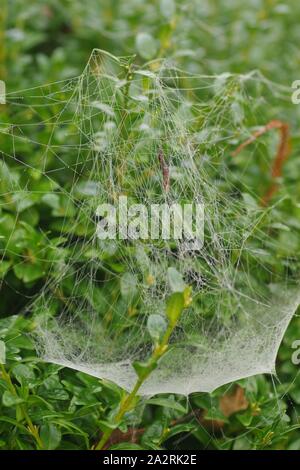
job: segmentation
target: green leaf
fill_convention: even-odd
[[[300,404],[300,391],[299,387],[296,387],[289,392],[289,393],[291,397],[295,403]]]
[[[236,125],[241,125],[244,118],[244,110],[242,104],[236,101],[234,101],[231,106],[231,111],[233,120]]]
[[[91,104],[91,106],[97,109],[98,109],[108,116],[112,118],[116,117],[115,116],[115,113],[112,107],[107,104],[108,103],[103,103],[99,101],[93,101]],[[97,187],[98,191],[99,191],[99,186]]]
[[[4,341],[0,341],[0,364],[5,364],[6,362],[6,347]]]
[[[174,1],[175,0],[160,0],[160,11],[163,17],[167,19],[169,19],[173,17],[176,11],[176,5]]]
[[[147,60],[148,60],[152,59],[155,55],[157,51],[157,43],[156,41],[151,34],[142,32],[137,35],[136,40],[136,46],[137,50],[141,57]]]
[[[60,206],[60,199],[57,193],[49,193],[44,195],[43,195],[41,200],[47,205],[51,208],[55,210],[59,210]]]
[[[247,436],[243,436],[239,437],[236,437],[238,438],[234,441],[233,450],[250,450],[251,448],[251,441],[249,437]]]
[[[123,297],[128,299],[134,297],[137,291],[137,277],[132,274],[128,272],[122,276],[121,280],[121,284],[120,289],[121,287],[121,293]]]
[[[176,292],[169,297],[167,301],[166,308],[166,314],[169,320],[172,325],[176,324],[176,323],[184,308],[184,294],[179,292]]]
[[[54,425],[50,423],[48,423],[41,426],[40,435],[42,441],[44,445],[47,450],[53,450],[57,448],[60,443],[61,439],[61,433],[59,429]]]
[[[297,439],[290,444],[287,450],[300,450],[300,438],[298,439]]]
[[[11,266],[11,261],[7,261],[1,260],[0,267],[0,279],[4,277]]]
[[[148,447],[148,449],[151,444],[157,444],[160,442],[164,429],[163,423],[159,421],[155,421],[149,425],[146,430],[142,437],[142,444]]]
[[[17,278],[22,280],[26,283],[28,283],[36,280],[40,278],[45,274],[42,266],[38,264],[26,263],[21,263],[14,266],[14,272]]]
[[[176,401],[172,395],[170,397],[164,398],[163,397],[159,398],[152,398],[146,401],[146,404],[150,405],[154,405],[170,408],[180,412],[184,414],[187,412],[187,408],[183,406],[178,402]]]
[[[242,196],[248,213],[249,212],[254,211],[258,209],[258,205],[256,201],[250,194],[246,193],[242,193]]]
[[[246,427],[250,426],[251,423],[254,417],[252,413],[251,409],[249,409],[242,413],[238,413],[236,414],[236,418]]]
[[[108,421],[100,420],[98,422],[100,429],[104,432],[108,430],[113,430],[117,428],[118,428],[118,424],[113,423]]]
[[[4,406],[9,407],[15,407],[15,406],[24,402],[24,400],[18,396],[7,390],[3,393],[2,400],[2,402]]]
[[[35,381],[35,375],[33,370],[27,365],[23,364],[19,364],[14,367],[13,366],[12,372],[13,374],[19,382],[21,384],[29,384]]]
[[[64,388],[60,382],[58,377],[54,375],[53,375],[46,378],[43,383],[43,388],[44,386],[45,390],[44,392],[42,389],[40,394],[46,396],[47,399],[62,400],[66,400],[70,397],[69,396],[67,392]]]
[[[156,314],[153,314],[148,317],[147,324],[147,328],[152,339],[156,342],[157,342],[161,339],[167,328],[167,324],[165,319],[160,315]]]
[[[99,184],[97,181],[93,181],[89,180],[87,181],[82,181],[76,185],[75,190],[80,194],[86,196],[96,196],[99,192]]]
[[[168,439],[182,433],[190,433],[197,429],[198,425],[194,423],[182,423],[184,424],[179,424],[172,427],[166,436],[167,438]]]
[[[143,247],[139,245],[136,249],[135,252],[135,256],[138,264],[142,272],[148,271],[150,266],[150,260],[144,248],[145,247]]]
[[[7,423],[10,425],[14,426],[18,429],[23,433],[28,433],[28,429],[22,424],[15,419],[5,416],[0,416],[0,422]]]
[[[122,443],[116,444],[108,448],[111,450],[146,450],[146,448],[141,446],[137,444],[128,442],[129,443]]]
[[[175,268],[171,267],[169,267],[167,273],[168,281],[172,292],[182,292],[185,290],[186,286],[181,273],[176,270]]]
[[[133,366],[139,378],[139,379],[143,379],[157,367],[157,363],[155,362],[148,363],[144,363],[137,361],[133,363]]]

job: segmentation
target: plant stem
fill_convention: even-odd
[[[33,424],[31,419],[29,416],[25,405],[21,404],[16,406],[20,409],[22,415],[28,426],[29,431],[31,435],[32,435],[36,442],[38,449],[43,449],[43,444],[41,439],[39,435],[38,428]],[[3,364],[0,364],[3,379],[4,379],[7,384],[10,391],[13,395],[17,397],[19,396],[12,382],[9,374],[6,370]]]
[[[161,357],[165,354],[167,350],[170,337],[177,323],[178,322],[170,322],[166,331],[162,339],[161,343],[156,346],[148,362],[149,365],[148,370],[143,376],[142,378],[138,378],[131,392],[130,393],[121,404],[120,409],[113,421],[113,424],[118,425],[127,411],[129,410],[133,402],[136,398],[138,392],[140,388],[145,381],[149,376],[153,370],[153,367]],[[101,439],[98,444],[94,448],[94,450],[103,450],[110,437],[114,430],[115,429],[107,429],[103,434]]]

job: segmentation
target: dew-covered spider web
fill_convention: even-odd
[[[166,299],[183,283],[192,289],[192,304],[184,310],[170,339],[170,348],[140,390],[148,395],[165,392],[186,394],[197,391],[211,391],[224,384],[260,373],[274,373],[277,351],[287,327],[300,302],[297,271],[293,268],[296,256],[279,256],[280,232],[285,226],[280,217],[280,191],[266,206],[261,201],[270,182],[269,168],[278,143],[276,133],[268,134],[233,158],[232,152],[257,129],[275,117],[269,101],[276,96],[277,103],[288,99],[284,89],[269,82],[256,72],[247,75],[225,74],[217,76],[194,75],[180,70],[166,60],[138,68],[127,58],[118,59],[96,49],[81,76],[72,79],[7,95],[10,119],[1,125],[1,135],[5,137],[5,145],[2,149],[1,177],[4,200],[1,211],[9,213],[12,204],[21,213],[36,200],[42,206],[44,217],[38,223],[40,235],[34,260],[19,247],[20,260],[17,269],[24,271],[30,281],[40,277],[40,292],[28,300],[25,311],[35,317],[37,350],[44,360],[82,371],[100,378],[108,379],[129,390],[137,378],[132,362],[147,360],[153,348],[153,330],[167,324],[165,312]],[[120,196],[127,196],[129,203],[172,205],[199,202],[204,206],[204,245],[198,249],[189,249],[185,239],[136,238],[99,240],[97,233],[97,206],[105,203],[116,205]],[[31,230],[29,221],[20,228],[27,237]],[[10,221],[11,240],[15,235],[15,228]],[[13,171],[14,167],[23,167],[20,175]]]

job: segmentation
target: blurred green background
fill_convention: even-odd
[[[235,0],[221,0],[176,2],[172,0],[155,0],[150,2],[139,0],[121,1],[89,0],[85,2],[76,1],[27,1],[26,5],[20,0],[1,0],[1,76],[9,77],[8,88],[13,89],[76,75],[81,71],[93,48],[102,48],[118,56],[138,53],[138,62],[166,56],[174,60],[186,70],[201,73],[243,72],[258,68],[271,79],[289,85],[300,64],[299,42],[299,3],[295,0],[284,2],[273,0],[249,0],[242,2]],[[139,44],[138,33],[148,33],[147,40]]]

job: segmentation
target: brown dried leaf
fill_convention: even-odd
[[[226,394],[220,398],[220,409],[224,415],[224,416],[229,417],[233,414],[240,411],[246,410],[249,406],[249,402],[245,396],[245,392],[243,388],[237,385],[234,392],[230,394]]]

